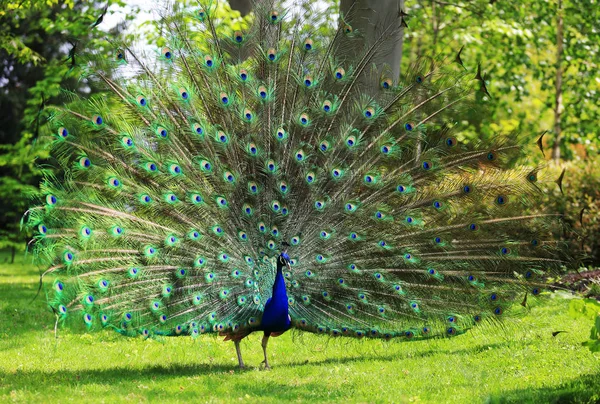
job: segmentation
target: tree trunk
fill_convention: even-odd
[[[250,0],[229,0],[230,7],[234,10],[235,10],[239,11],[242,17],[243,17],[251,12],[252,8],[252,1]]]
[[[556,43],[557,47],[556,60],[555,98],[554,119],[554,140],[552,152],[552,157],[555,163],[559,162],[561,154],[561,149],[560,151],[562,132],[561,121],[561,117],[563,110],[563,93],[562,89],[563,73],[562,61],[563,53],[563,19],[562,0],[558,0],[557,21],[557,30]]]
[[[340,0],[340,24],[349,23],[354,31],[359,32],[359,35],[352,39],[354,45],[337,52],[337,56],[343,59],[345,55],[352,59],[363,49],[374,43],[380,32],[391,24],[395,25],[389,34],[382,49],[372,61],[377,67],[378,75],[382,74],[384,65],[388,66],[390,77],[395,82],[399,79],[403,44],[403,34],[404,28],[400,26],[401,20],[398,12],[404,8],[404,0]],[[373,77],[366,74],[361,81],[365,83]],[[369,83],[377,87],[377,83]]]
[[[396,23],[397,27],[390,34],[383,51],[374,60],[380,74],[383,70],[383,66],[387,65],[390,70],[391,77],[396,83],[399,77],[403,46],[403,27],[400,27],[400,18],[397,13],[404,8],[404,0],[340,0],[340,7],[341,17],[350,15],[350,22],[354,30],[358,30],[361,34],[355,47],[348,51],[348,56],[356,56],[356,51],[372,44],[378,35],[379,30],[391,23]],[[239,11],[242,17],[246,15],[252,11],[252,0],[229,0],[230,8]]]

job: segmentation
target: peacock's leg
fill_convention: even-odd
[[[242,358],[240,346],[240,340],[236,339],[234,342],[236,350],[240,368],[245,368],[245,366]]]
[[[263,337],[262,342],[262,346],[264,355],[264,359],[263,363],[265,364],[265,369],[270,369],[270,367],[268,363],[267,352],[267,348],[268,340],[271,334],[266,332]]]

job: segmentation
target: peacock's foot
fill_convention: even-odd
[[[266,360],[265,360],[260,363],[263,364],[264,364],[264,370],[271,370],[271,368]]]

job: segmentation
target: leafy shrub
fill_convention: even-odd
[[[575,318],[583,318],[592,320],[594,323],[590,331],[590,339],[582,343],[583,346],[587,346],[593,352],[600,352],[600,302],[592,299],[577,299],[571,301],[569,307],[569,314]]]
[[[542,179],[539,185],[541,189],[545,191],[541,201],[541,205],[530,208],[527,213],[556,212],[564,215],[564,220],[567,226],[556,237],[568,242],[572,253],[581,258],[583,265],[590,267],[600,267],[600,166],[589,160],[581,160],[565,163],[561,166],[551,165],[546,169],[546,180]],[[560,191],[558,186],[554,181],[559,178],[563,167],[566,171],[562,183],[563,195]],[[579,215],[583,209],[583,214]]]

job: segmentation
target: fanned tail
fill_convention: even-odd
[[[283,240],[290,243],[291,271],[285,273],[293,326],[303,330],[332,335],[415,338],[458,334],[479,323],[495,322],[513,309],[513,303],[541,293],[547,277],[554,275],[567,260],[558,242],[552,240],[552,229],[562,218],[555,214],[526,215],[520,212],[537,200],[540,168],[507,168],[522,147],[515,136],[497,136],[491,144],[460,142],[460,112],[474,105],[475,93],[482,91],[482,79],[452,60],[420,60],[397,80],[372,67],[397,21],[383,27],[375,41],[348,58],[349,37],[357,34],[345,20],[330,38],[304,32],[305,20],[274,8],[274,2],[257,2],[253,23],[236,31],[218,23],[215,3],[209,2],[192,12],[164,16],[170,36],[151,61],[126,44],[116,44],[111,60],[93,60],[85,70],[88,78],[102,83],[108,93],[55,108],[51,121],[53,154],[62,174],[41,184],[45,199],[30,211],[29,225],[36,230],[36,255],[49,266],[43,276],[54,275],[52,305],[60,320],[82,324],[89,329],[108,327],[127,335],[197,335],[204,332],[221,332],[233,340],[260,328],[261,313],[273,287],[275,267],[272,262]]]

